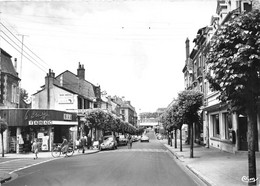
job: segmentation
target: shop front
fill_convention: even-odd
[[[71,141],[75,141],[77,134],[77,127],[78,123],[76,114],[72,113],[54,110],[38,109],[2,109],[0,112],[1,117],[5,119],[8,125],[7,133],[5,141],[6,149],[5,147],[7,153],[25,153],[30,151],[33,140],[37,138],[40,143],[41,151],[51,151],[53,143],[62,143],[62,136],[64,136]]]

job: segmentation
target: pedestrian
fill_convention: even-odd
[[[39,150],[39,146],[37,138],[35,138],[33,143],[32,146],[32,151],[35,155],[34,159],[37,159],[38,157]]]
[[[82,153],[85,153],[85,149],[87,141],[86,137],[87,139],[86,135],[83,135],[80,141],[82,149]]]
[[[131,149],[132,148],[132,144],[133,140],[130,134],[128,140],[129,145],[128,148]]]
[[[92,135],[88,134],[87,141],[87,149],[91,149],[90,148],[92,144],[92,141],[91,136]]]
[[[78,137],[76,141],[76,147],[78,151],[78,153],[81,147],[81,141],[79,137]]]

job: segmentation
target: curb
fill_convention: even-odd
[[[11,179],[11,175],[7,173],[2,173],[1,177],[0,178],[0,184],[5,183],[5,182],[10,180]]]
[[[202,175],[202,174],[191,166],[187,165],[185,166],[195,175],[207,185],[210,186],[215,186],[215,184],[214,184],[208,180],[208,179],[203,176]]]
[[[167,146],[167,144],[164,144],[164,145],[169,151],[170,152],[177,158],[175,159],[177,159],[182,162],[184,162],[181,158],[184,156],[180,156],[176,153],[170,150]]]
[[[10,180],[12,177],[9,173],[2,172],[2,174],[0,176],[0,185]],[[86,155],[91,154],[97,153],[101,151],[100,150],[96,150],[98,151],[95,151],[87,153],[75,154],[74,156]]]
[[[191,172],[203,182],[208,186],[215,186],[214,184],[209,181],[198,172],[200,171],[195,170],[195,169],[188,165],[185,165],[187,169]],[[183,159],[182,161],[181,158],[183,156],[178,156],[177,153],[176,153],[172,151],[168,148],[167,144],[164,144],[164,145],[176,158],[177,159],[181,162],[184,163]]]

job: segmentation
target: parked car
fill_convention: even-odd
[[[132,136],[133,138],[133,142],[135,142],[139,140],[138,136],[136,135]]]
[[[128,139],[123,135],[119,135],[118,138],[118,145],[127,145],[128,141]]]
[[[146,142],[144,141],[149,142],[149,137],[145,135],[143,135],[140,140],[142,142]]]
[[[117,149],[117,143],[116,138],[112,135],[108,136],[104,136],[103,141],[103,143],[101,143],[100,148],[100,150],[111,149]]]

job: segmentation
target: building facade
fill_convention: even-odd
[[[72,137],[74,141],[77,136],[87,135],[90,133],[90,129],[85,121],[84,114],[88,109],[97,108],[101,108],[101,97],[100,86],[96,86],[86,80],[85,79],[85,70],[84,65],[79,64],[76,75],[68,70],[56,76],[52,70],[49,70],[49,72],[45,78],[45,85],[43,85],[41,90],[36,93],[32,95],[32,109],[50,109],[67,112],[78,114],[77,115],[78,124],[77,122],[77,128]]]
[[[15,68],[16,65],[12,63],[12,56],[5,51],[1,48],[0,49],[0,109],[14,108],[18,108],[19,102],[19,86],[20,78],[19,78]],[[8,129],[4,132],[4,136],[3,137],[4,141],[2,142],[0,138],[0,143],[4,143],[4,149],[7,153],[8,149],[9,141],[9,128],[10,130],[9,126]],[[0,146],[0,152],[2,152],[2,146]],[[5,118],[1,116],[4,120]]]
[[[231,0],[227,1],[223,0],[217,0],[216,16],[212,16],[210,26],[204,27],[198,30],[196,38],[193,41],[195,46],[190,54],[189,51],[189,40],[186,40],[186,57],[185,66],[183,70],[185,86],[186,89],[194,89],[203,92],[204,96],[204,104],[201,111],[203,120],[203,143],[209,147],[214,147],[228,152],[245,151],[247,150],[247,120],[246,116],[240,113],[230,113],[226,104],[222,104],[218,99],[219,92],[213,92],[209,87],[209,83],[205,77],[205,74],[209,72],[206,59],[206,56],[209,50],[211,38],[219,27],[230,19],[232,15],[237,15],[244,11],[250,11],[256,8],[260,8],[259,0],[255,0],[251,1],[247,0]],[[258,150],[260,143],[260,131],[259,133],[260,125],[259,119],[260,114],[258,114]],[[196,137],[197,139],[199,137],[197,132]],[[197,129],[197,131],[201,131],[201,129]]]
[[[137,125],[137,114],[134,107],[132,106],[130,101],[126,101],[119,97],[115,96],[112,98],[113,102],[118,103],[116,104],[120,105],[119,110],[121,119],[124,121],[125,121],[136,127]]]

